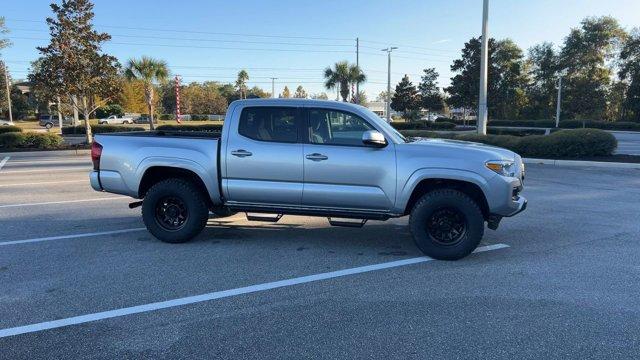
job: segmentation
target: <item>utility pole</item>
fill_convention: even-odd
[[[389,124],[391,121],[390,110],[391,94],[390,96],[391,84],[391,52],[395,49],[399,49],[396,47],[390,47],[380,50],[383,51],[387,52],[388,56],[388,77],[387,81],[386,112],[386,119]]]
[[[3,64],[6,89],[6,93],[8,106],[9,114],[9,121],[13,123],[12,111],[12,107],[10,95],[10,87],[8,73],[6,64]]]
[[[359,70],[359,39],[357,36],[356,41],[356,65],[358,68]],[[355,100],[356,98],[356,103],[359,104],[359,82],[356,82],[356,93]]]
[[[489,0],[483,0],[482,38],[481,51],[480,80],[479,101],[479,105],[477,117],[477,132],[481,135],[486,135],[486,131],[488,118],[487,95],[488,59],[488,20]]]
[[[273,77],[271,77],[272,83],[272,98],[273,98],[277,97],[275,95],[275,80],[279,78]]]
[[[560,116],[561,110],[561,99],[562,79],[562,75],[560,75],[558,79],[558,84],[557,103],[555,124],[556,129],[557,128],[559,127]]]

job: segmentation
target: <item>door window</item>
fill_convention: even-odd
[[[297,108],[258,107],[249,107],[243,109],[240,118],[238,131],[240,135],[256,140],[262,141],[294,143],[297,141],[297,133],[296,118]]]
[[[370,124],[360,117],[350,113],[340,111],[324,109],[309,109],[309,138],[311,143],[316,144],[341,145],[350,146],[365,146],[362,142],[362,137],[364,132],[370,130],[375,130]]]

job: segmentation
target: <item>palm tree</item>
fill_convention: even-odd
[[[246,82],[249,78],[248,74],[245,70],[241,70],[237,75],[236,86],[238,89],[240,95],[240,99],[246,98],[246,91],[247,85],[246,87]]]
[[[324,72],[325,86],[328,90],[332,90],[338,85],[340,94],[344,102],[347,101],[350,91],[350,84],[360,84],[366,81],[366,76],[358,66],[354,64],[349,64],[346,60],[335,64],[333,70],[331,67],[327,67]]]
[[[154,100],[154,84],[158,82],[162,83],[166,82],[169,74],[167,63],[164,61],[144,56],[139,59],[130,59],[127,64],[125,75],[127,79],[132,80],[136,79],[141,81],[143,84],[145,96],[145,100],[148,106],[149,114],[150,129],[154,130],[153,108]]]

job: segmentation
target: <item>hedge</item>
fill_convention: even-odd
[[[576,129],[574,130],[562,130],[546,135],[533,135],[520,137],[509,135],[448,134],[437,134],[426,131],[402,131],[405,136],[438,138],[446,138],[483,143],[509,149],[525,157],[562,158],[576,158],[594,156],[608,156],[612,155],[617,146],[617,141],[613,135],[600,129]]]
[[[145,128],[141,127],[133,126],[109,125],[101,125],[98,124],[90,126],[93,134],[108,133],[120,132],[141,131],[145,131]],[[68,126],[62,128],[62,135],[79,134],[86,134],[86,129],[84,125],[80,125],[78,126]]]
[[[23,131],[22,128],[12,125],[3,126],[5,125],[1,126],[0,127],[0,134],[15,132],[21,132]]]
[[[5,149],[27,148],[48,149],[54,149],[59,147],[62,145],[63,141],[62,137],[57,134],[51,133],[20,132],[19,132],[10,132],[8,133],[0,134],[0,148]]]
[[[507,128],[497,128],[487,127],[487,133],[493,135],[508,135],[519,136],[540,135],[544,135],[547,129],[529,129]]]
[[[569,129],[586,128],[590,128],[608,130],[623,130],[640,131],[640,123],[624,121],[615,122],[611,122],[588,120],[561,120],[559,124],[559,128]],[[534,127],[555,128],[555,121],[551,120],[490,120],[487,126],[500,126],[523,127]]]
[[[392,122],[391,125],[398,130],[425,130],[429,129],[434,130],[451,130],[455,128],[456,124],[449,122],[435,122],[418,121],[414,122]]]
[[[180,125],[176,124],[174,125],[161,125],[155,128],[158,130],[171,131],[198,131],[217,132],[221,132],[222,128],[222,124],[210,124],[188,125]]]

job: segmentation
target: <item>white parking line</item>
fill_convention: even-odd
[[[71,200],[63,201],[42,202],[38,203],[30,203],[16,204],[0,205],[0,208],[23,207],[28,206],[47,205],[58,204],[77,203],[82,202],[105,201],[112,200],[125,199],[130,198],[125,196],[121,196],[117,197],[98,198],[88,199]]]
[[[72,317],[10,328],[0,329],[0,338],[58,328],[129,315],[176,307],[230,297],[257,292],[335,278],[392,268],[427,262],[434,259],[427,257],[417,257],[401,260],[352,268],[337,271],[322,273],[266,283],[186,297],[118,309]],[[505,244],[496,244],[477,248],[474,252],[478,253],[510,247]]]
[[[5,157],[0,161],[0,171],[2,168],[7,162],[10,158],[9,156]]]
[[[0,184],[0,187],[19,186],[24,186],[43,185],[49,185],[67,183],[78,183],[83,182],[89,184],[89,180],[88,179],[84,179],[82,180],[75,180],[55,181],[43,182],[21,183]]]
[[[78,171],[87,172],[91,170],[91,166],[85,167],[87,168],[83,167],[77,166],[79,167],[67,168],[50,168],[44,169],[22,170],[18,170],[4,171],[5,174],[24,173],[44,172],[48,172],[52,173],[62,171]]]
[[[125,233],[136,232],[146,230],[146,228],[132,228],[130,229],[125,229],[119,230],[98,232],[77,234],[70,235],[66,235],[47,237],[19,240],[0,242],[0,246],[5,246],[22,244],[40,242],[57,240],[70,239],[90,237],[106,235],[121,234]]]

